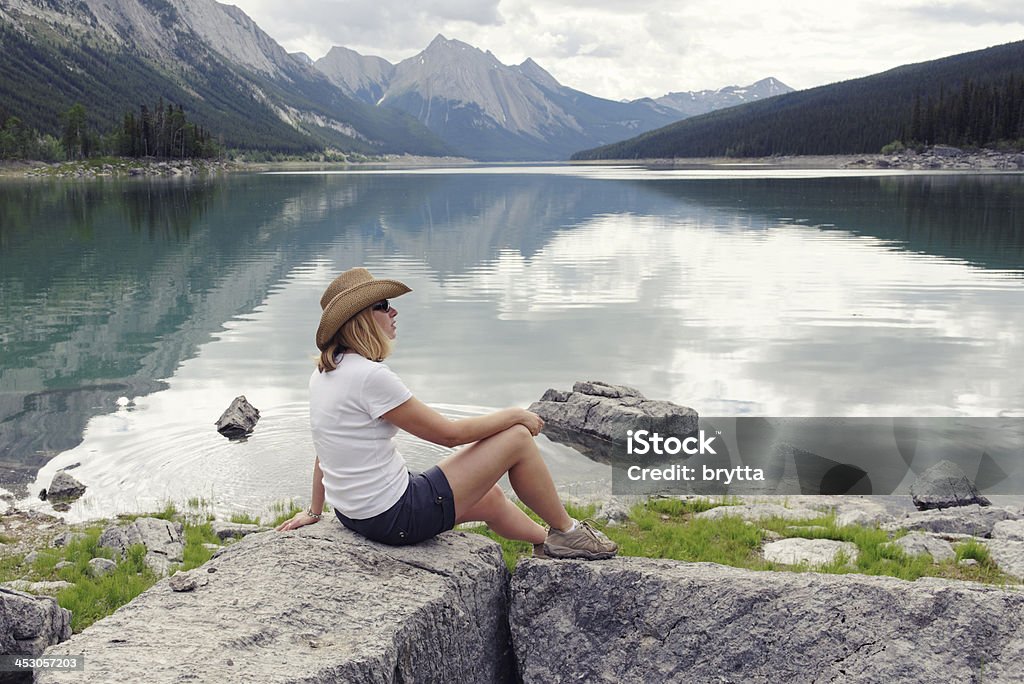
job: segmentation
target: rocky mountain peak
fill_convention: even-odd
[[[726,108],[791,92],[793,89],[773,77],[768,77],[746,86],[732,85],[713,90],[671,92],[654,100],[657,104],[675,109],[688,117],[703,114],[714,110]]]
[[[544,69],[531,58],[527,58],[526,60],[516,67],[520,73],[541,87],[551,90],[558,90],[562,85],[548,72]]]
[[[439,33],[425,49],[413,57],[399,63],[399,66],[418,61],[424,65],[428,59],[433,69],[444,68],[451,65],[466,65],[474,61],[492,67],[504,67],[490,51],[483,51],[467,43],[454,39],[448,39]]]
[[[503,65],[494,55],[457,40],[450,40],[439,34],[424,51],[397,64],[384,101],[414,92],[426,103],[436,100],[476,104],[489,117],[503,126],[515,131],[534,131],[539,125],[532,103],[543,101],[543,95],[532,81],[526,78],[516,69]]]
[[[335,45],[326,55],[315,62],[315,67],[325,74],[331,82],[347,94],[367,102],[376,104],[384,94],[392,77],[395,67],[388,61],[376,56],[365,56],[353,50]]]

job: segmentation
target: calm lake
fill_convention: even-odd
[[[64,466],[90,488],[67,516],[76,520],[200,498],[218,513],[263,512],[272,501],[308,498],[312,458],[306,401],[320,293],[337,273],[356,264],[407,283],[414,291],[397,300],[399,344],[389,363],[418,397],[453,417],[533,402],[548,388],[568,389],[576,380],[596,379],[634,386],[650,397],[675,401],[712,416],[1024,416],[1024,175],[821,171],[662,171],[625,167],[489,167],[314,173],[244,174],[197,180],[3,181],[0,190],[0,479],[26,506],[49,507],[33,497]],[[566,494],[607,487],[608,469],[541,437],[542,448]],[[234,397],[243,393],[263,414],[249,440],[229,443],[212,425]],[[434,463],[446,450],[402,435],[399,448],[416,469]]]

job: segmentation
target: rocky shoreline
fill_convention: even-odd
[[[156,518],[106,522],[98,543],[123,558],[132,543],[146,546],[145,564],[164,579],[114,614],[71,636],[70,615],[51,598],[67,583],[14,581],[0,585],[0,639],[25,655],[89,654],[92,674],[129,672],[137,654],[159,652],[172,632],[190,656],[163,654],[167,669],[146,673],[150,681],[173,681],[184,671],[208,674],[207,647],[217,650],[214,671],[264,677],[263,681],[293,681],[289,672],[306,672],[313,681],[330,681],[324,672],[358,673],[367,681],[393,681],[382,674],[413,666],[404,676],[423,677],[422,662],[411,666],[401,654],[422,642],[449,642],[466,628],[450,621],[450,612],[488,605],[487,614],[509,615],[508,622],[495,623],[455,660],[430,661],[431,671],[448,672],[449,665],[481,674],[471,654],[485,642],[498,664],[489,681],[500,681],[518,666],[524,681],[548,682],[556,666],[563,677],[574,664],[534,644],[573,641],[573,630],[562,632],[563,610],[576,617],[596,611],[604,617],[576,626],[596,650],[609,641],[627,645],[643,636],[619,631],[643,600],[648,621],[667,611],[705,630],[715,629],[713,616],[703,614],[693,602],[704,586],[727,605],[755,631],[798,630],[802,641],[813,642],[833,609],[838,598],[853,592],[872,606],[846,616],[857,621],[839,630],[854,652],[862,632],[879,630],[907,643],[906,656],[876,671],[895,673],[906,663],[926,670],[942,663],[964,673],[980,666],[965,654],[950,661],[935,649],[946,619],[929,613],[929,630],[907,633],[893,625],[900,620],[921,620],[936,601],[969,620],[972,648],[987,655],[991,672],[1017,673],[1006,654],[1024,650],[1024,638],[1014,637],[1015,619],[1024,614],[1024,576],[1024,508],[973,505],[896,514],[865,496],[802,496],[775,502],[749,496],[695,515],[711,520],[733,515],[756,527],[763,520],[785,518],[798,530],[825,510],[835,514],[837,524],[888,530],[902,554],[931,556],[933,563],[951,562],[959,544],[981,544],[1011,583],[993,586],[970,581],[927,577],[914,581],[860,575],[753,571],[707,563],[628,558],[595,563],[523,561],[510,578],[495,544],[477,535],[454,531],[417,547],[387,547],[356,537],[332,520],[292,533],[265,532],[259,526],[213,522],[215,535],[237,542],[216,549],[207,564],[166,578],[171,564],[180,562],[184,548],[180,524]],[[26,554],[25,567],[42,551],[67,544],[85,529],[46,514],[9,509],[1,518],[4,557]],[[766,535],[761,555],[781,568],[810,570],[856,560],[856,547],[846,541]],[[391,621],[393,581],[414,581],[448,596],[406,606],[420,617]],[[352,637],[368,628],[347,605],[351,600],[377,616],[367,658],[353,658],[349,639],[338,639],[337,626]],[[650,659],[627,659],[625,651],[612,661],[615,679],[645,678],[657,669]],[[629,511],[622,501],[610,500],[594,516],[612,526],[626,522]],[[324,566],[334,567],[331,593],[349,598],[323,615]],[[716,660],[688,673],[721,671],[738,642],[716,649]],[[291,659],[284,645],[308,641],[316,658]],[[763,623],[743,609],[754,596],[766,603]],[[758,658],[740,658],[739,671],[754,676],[761,672]],[[830,659],[811,658],[807,670],[833,673]],[[777,642],[772,660],[792,658],[788,640]],[[688,599],[673,589],[682,581],[697,592]],[[71,681],[72,674],[48,673],[41,681]],[[107,572],[116,563],[96,558],[95,573]],[[212,613],[220,616],[217,628],[202,627]],[[978,562],[966,557],[952,564],[962,567]],[[641,576],[647,589],[636,589],[634,578]],[[511,600],[503,585],[512,580]],[[996,629],[999,643],[985,636]],[[579,675],[598,676],[591,668]]]
[[[44,652],[48,658],[85,653],[91,678],[173,682],[188,678],[206,681],[324,682],[481,681],[774,681],[779,675],[793,681],[913,682],[942,676],[957,681],[1012,682],[1024,676],[1024,594],[1017,585],[998,586],[929,577],[914,581],[864,575],[752,571],[715,564],[628,557],[596,562],[523,559],[510,576],[496,544],[480,536],[456,530],[412,547],[389,547],[367,541],[331,520],[291,532],[252,534],[220,551],[205,565],[160,581],[121,610]],[[1024,511],[987,511],[975,506],[956,511],[919,511],[897,520],[861,497],[836,497],[838,515],[870,524],[923,529],[922,537],[961,539],[965,528],[995,536],[1006,518],[1018,534]],[[748,502],[709,510],[706,515],[736,515],[752,524],[783,511],[794,519],[816,513],[799,502],[794,506]],[[790,548],[785,564],[810,568],[823,560]],[[79,673],[40,672],[36,681],[73,682]]]
[[[968,172],[1011,172],[1024,170],[1024,152],[1005,152],[987,149],[967,150],[946,146],[935,146],[918,152],[910,148],[887,154],[831,155],[784,155],[756,158],[690,158],[623,160],[592,162],[572,162],[580,165],[635,164],[657,168],[668,168],[684,170],[853,170],[951,171]]]
[[[22,173],[29,178],[82,179],[117,177],[187,177],[219,174],[239,170],[240,165],[235,162],[224,160],[191,159],[173,160],[152,160],[142,159],[113,158],[37,165]]]
[[[859,157],[844,164],[841,168],[865,168],[913,170],[993,171],[1017,171],[1024,170],[1024,153],[1016,152],[1001,152],[987,149],[972,151],[967,151],[947,146],[934,146],[919,153],[909,149],[894,153]]]
[[[380,157],[342,162],[307,161],[260,162],[223,159],[192,159],[170,160],[119,158],[108,158],[66,162],[12,161],[0,162],[0,178],[6,177],[76,179],[139,177],[188,177],[238,172],[315,171],[376,167],[411,167],[462,166],[476,164],[473,160],[455,157],[427,157],[407,155],[384,155]]]
[[[705,170],[754,170],[758,169],[821,170],[886,170],[919,171],[1000,172],[1024,171],[1024,152],[1006,152],[988,149],[968,150],[939,145],[917,151],[909,148],[887,154],[831,155],[782,155],[759,158],[691,158],[557,162],[539,162],[540,165],[570,164],[574,166],[593,166],[635,164],[657,168]],[[478,165],[473,160],[459,157],[426,157],[406,155],[386,155],[355,162],[330,162],[302,161],[264,162],[196,159],[163,161],[130,159],[113,159],[55,163],[31,162],[5,162],[0,165],[0,177],[83,179],[113,177],[185,177],[232,172],[308,171],[379,167],[413,168]]]

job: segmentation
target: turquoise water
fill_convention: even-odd
[[[607,167],[493,167],[381,172],[241,175],[197,181],[4,182],[0,187],[0,461],[4,487],[21,495],[45,487],[56,468],[72,465],[89,490],[70,515],[84,518],[202,495],[220,509],[256,511],[273,499],[307,497],[312,454],[304,402],[321,290],[339,271],[358,264],[408,283],[414,292],[397,300],[399,345],[389,363],[419,397],[453,416],[532,402],[549,387],[568,388],[575,380],[596,379],[633,385],[648,395],[692,406],[703,415],[839,416],[1022,416],[1024,384],[1016,370],[1024,359],[1024,175],[859,175],[841,172],[679,172]],[[605,486],[608,471],[546,441],[543,448],[567,493]],[[245,394],[264,416],[247,442],[229,442],[214,432],[212,422],[237,394]],[[408,438],[400,446],[414,468],[434,462],[445,450]]]

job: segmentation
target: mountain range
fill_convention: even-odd
[[[215,133],[227,147],[297,153],[327,149],[376,154],[458,155],[487,161],[564,159],[576,150],[621,140],[692,115],[789,90],[773,78],[752,85],[621,102],[595,97],[563,85],[530,58],[516,66],[504,66],[493,54],[439,35],[421,53],[395,64],[337,46],[316,62],[303,53],[289,54],[239,8],[209,0],[0,0],[0,120],[13,115],[46,133],[60,130],[60,115],[78,101],[86,107],[91,125],[98,131],[109,130],[127,111],[162,100],[183,106],[191,119]]]
[[[792,92],[793,89],[774,78],[769,76],[748,86],[729,86],[716,90],[707,90],[683,92],[672,92],[655,99],[656,103],[672,108],[680,112],[686,117],[698,116],[709,112],[749,103]]]
[[[159,98],[183,106],[191,118],[220,137],[228,147],[264,149],[296,153],[331,147],[368,153],[401,152],[444,154],[453,152],[418,122],[395,111],[383,111],[345,96],[316,69],[293,58],[238,8],[205,0],[0,0],[0,105],[8,115],[14,115],[42,131],[59,131],[61,114],[77,101],[87,108],[90,124],[99,131],[109,130],[129,110],[138,111],[140,104],[153,105]]]
[[[471,157],[484,160],[564,158],[595,140],[611,141],[620,140],[689,116],[792,90],[771,77],[750,86],[695,93],[671,93],[657,100],[649,98],[621,102],[595,97],[563,85],[531,58],[511,67],[503,64],[491,53],[439,34],[424,51],[396,64],[342,47],[334,47],[314,65],[347,95],[378,107],[396,109],[411,115],[446,142]]]
[[[631,139],[576,153],[573,160],[702,157],[761,157],[775,155],[806,155],[879,153],[884,146],[949,144],[972,147],[988,146],[1019,150],[1024,140],[1024,40],[925,62],[901,66],[878,74],[791,93],[682,120]]]

